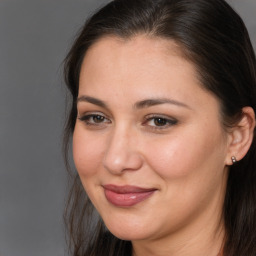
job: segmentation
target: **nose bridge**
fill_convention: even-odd
[[[125,170],[136,170],[140,168],[142,164],[142,159],[139,153],[137,145],[135,141],[136,140],[135,131],[131,128],[126,125],[119,125],[114,127],[110,135],[108,142],[108,146],[105,153],[104,160],[104,165],[107,170],[113,173],[117,174],[121,174]]]

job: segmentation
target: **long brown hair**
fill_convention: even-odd
[[[237,13],[223,0],[116,0],[109,3],[93,15],[84,25],[65,60],[65,78],[67,86],[71,94],[71,102],[70,111],[65,129],[64,144],[65,156],[68,160],[69,141],[74,129],[77,116],[76,103],[78,92],[80,69],[83,58],[90,46],[104,36],[112,35],[127,39],[139,34],[144,34],[152,36],[174,40],[181,48],[184,54],[196,67],[202,83],[207,90],[217,96],[221,105],[222,120],[224,125],[232,125],[240,115],[243,107],[250,106],[256,111],[256,66],[255,55],[245,25]],[[223,212],[227,237],[225,242],[224,251],[224,256],[256,256],[256,140],[254,131],[254,139],[250,149],[244,159],[230,168]],[[67,229],[70,240],[71,251],[73,256],[90,256],[131,255],[132,247],[130,241],[123,241],[115,237],[107,231],[101,219],[97,214],[83,188],[76,172],[70,172],[73,181],[67,207],[66,218]]]

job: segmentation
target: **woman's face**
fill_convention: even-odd
[[[82,63],[77,107],[78,115],[73,136],[73,152],[75,164],[85,190],[110,231],[119,238],[130,240],[151,240],[189,231],[196,227],[200,229],[219,221],[224,197],[227,172],[226,167],[228,157],[228,135],[223,129],[220,121],[219,104],[214,96],[201,87],[193,65],[181,57],[180,50],[172,41],[139,36],[126,41],[111,37],[102,39],[93,45],[88,51]]]

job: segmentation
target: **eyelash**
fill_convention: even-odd
[[[162,130],[167,129],[172,126],[177,124],[178,121],[176,119],[160,115],[155,114],[153,115],[149,115],[145,117],[143,123],[142,121],[142,126],[147,126],[148,129],[158,130]],[[100,113],[94,113],[90,114],[87,114],[77,118],[84,123],[89,126],[99,127],[103,125],[111,123],[111,120],[102,114]],[[95,122],[94,118],[98,118],[99,122]],[[151,121],[155,123],[153,125],[149,125],[149,124]],[[158,126],[156,123],[157,121],[161,123]]]
[[[102,114],[93,113],[91,114],[87,114],[83,116],[77,118],[81,121],[85,122],[86,125],[91,126],[100,126],[104,123],[111,123],[111,121],[106,117]],[[94,118],[99,118],[104,121],[103,122],[99,121],[101,122],[94,122],[96,121],[92,119]]]
[[[176,119],[160,115],[155,114],[153,115],[146,116],[146,117],[143,123],[143,126],[145,126],[150,123],[149,122],[153,121],[154,123],[154,125],[147,125],[151,128],[149,129],[160,130],[167,129],[172,126],[177,124],[178,121]],[[156,121],[164,122],[160,125],[156,125]]]

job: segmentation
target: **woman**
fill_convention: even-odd
[[[77,171],[68,203],[67,219],[72,255],[131,255],[178,256],[182,255],[201,256],[256,256],[256,151],[255,146],[256,74],[255,57],[246,28],[238,15],[222,0],[116,0],[109,3],[88,20],[67,56],[65,65],[66,83],[72,95],[72,105],[66,129],[65,150],[67,154],[69,136],[73,135],[73,156]],[[96,217],[95,208],[100,216]]]

